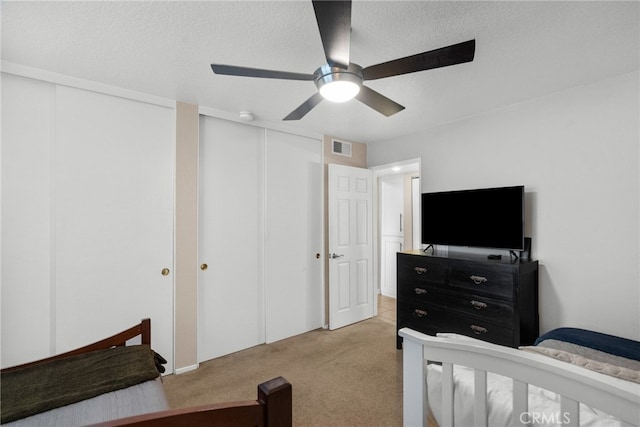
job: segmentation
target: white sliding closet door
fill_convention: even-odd
[[[199,260],[208,267],[199,271],[198,296],[198,360],[203,361],[260,344],[265,342],[264,327],[263,234],[263,163],[264,129],[247,125],[201,115],[200,124],[199,168]]]
[[[173,371],[173,170],[174,113],[172,109],[71,88],[59,86],[56,93],[55,200],[55,251],[56,351],[63,351],[127,328],[146,317],[152,320],[152,347],[168,360],[168,373]],[[164,268],[169,269],[169,275],[160,274]]]
[[[52,292],[51,233],[51,156],[54,120],[55,85],[5,74],[2,74],[2,143],[1,147],[2,197],[1,225],[2,229],[1,250],[2,257],[1,276],[1,352],[2,368],[46,357],[51,354],[53,344],[51,340],[52,317],[51,296]]]
[[[7,366],[47,356],[90,343],[125,329],[147,317],[152,319],[152,346],[168,360],[168,372],[173,371],[173,275],[161,276],[162,268],[173,269],[173,167],[174,109],[3,74],[2,216],[2,364]]]
[[[276,131],[268,130],[266,144],[266,234],[265,239],[266,341],[271,342],[322,327],[324,322],[324,288],[322,280],[322,270],[324,263],[322,237],[322,163],[321,154],[322,144],[319,140]]]
[[[267,342],[271,342],[321,327],[324,322],[324,288],[322,280],[322,181],[321,140],[314,139],[201,115],[200,124],[199,183],[199,252],[200,266],[198,290],[198,358],[200,362]]]

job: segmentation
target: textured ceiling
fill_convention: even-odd
[[[353,1],[351,61],[366,66],[476,38],[476,59],[470,63],[365,83],[407,108],[388,119],[355,100],[340,105],[324,101],[299,122],[286,122],[287,126],[364,142],[381,141],[574,87],[639,69],[639,2],[588,1],[548,2]],[[273,80],[214,75],[209,67],[212,62],[279,70],[311,73],[325,62],[311,1],[298,1],[50,2],[2,1],[1,5],[2,23],[2,60],[200,105],[235,114],[242,110],[251,111],[259,121],[282,123],[281,119],[315,92],[314,82]]]

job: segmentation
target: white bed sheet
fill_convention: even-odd
[[[488,425],[494,427],[512,425],[513,410],[512,401],[512,379],[492,373],[487,373],[487,404]],[[518,417],[522,416],[524,422],[530,422],[532,426],[561,426],[566,420],[560,412],[560,404],[559,397],[556,393],[529,385],[528,414],[517,414]],[[474,373],[471,368],[455,365],[454,370],[454,426],[473,427],[474,407]],[[442,366],[435,364],[427,364],[427,388],[429,405],[436,422],[442,426]],[[580,403],[580,427],[621,427],[621,420]]]
[[[83,426],[116,419],[164,410],[169,408],[165,395],[160,376],[156,379],[148,381],[123,389],[108,393],[76,403],[38,414],[3,425],[13,427],[51,427],[58,426],[70,427]]]

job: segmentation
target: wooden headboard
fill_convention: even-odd
[[[141,343],[151,346],[151,322],[148,318],[142,320],[140,323],[126,330],[104,339],[88,345],[63,353],[46,358],[23,364],[5,368],[0,371],[1,373],[9,372],[13,370],[36,365],[54,360],[60,359],[71,356],[98,350],[106,349],[118,346],[124,346],[128,340],[141,336]]]

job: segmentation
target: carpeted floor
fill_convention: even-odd
[[[180,375],[169,375],[164,378],[164,386],[170,405],[177,408],[215,402],[256,399],[257,384],[278,376],[284,376],[293,386],[293,422],[295,426],[400,426],[402,422],[402,352],[395,349],[396,340],[395,321],[380,316],[333,331],[317,330],[271,344],[259,346],[202,363],[198,370]]]

